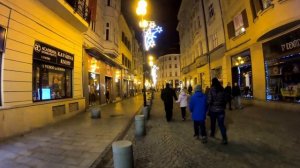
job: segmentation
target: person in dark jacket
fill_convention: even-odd
[[[232,93],[234,105],[235,109],[239,109],[243,108],[241,106],[240,100],[241,96],[241,94],[240,88],[237,83],[234,83],[234,85],[232,89]]]
[[[228,82],[227,87],[226,85],[224,92],[225,90],[226,102],[226,106],[228,103],[229,107],[229,110],[232,110],[231,104],[232,96],[232,90],[230,82]]]
[[[176,101],[177,99],[177,98],[176,94],[174,90],[170,88],[170,84],[168,82],[166,85],[166,88],[162,90],[161,95],[161,99],[163,100],[165,108],[166,115],[166,119],[168,122],[172,120],[173,110],[173,97]]]
[[[202,138],[202,143],[206,143],[207,141],[207,137],[205,125],[206,116],[207,108],[207,99],[206,95],[202,93],[200,85],[196,85],[194,90],[194,94],[192,95],[189,103],[189,107],[194,123],[194,138],[195,136],[198,140],[199,138],[199,126],[201,131],[200,131]]]
[[[227,144],[227,137],[225,125],[224,126],[225,112],[226,105],[225,94],[224,89],[220,83],[217,78],[213,78],[212,81],[212,85],[210,91],[208,95],[209,115],[211,120],[211,131],[210,136],[213,137],[215,136],[215,131],[216,119],[222,135],[223,141],[222,139],[222,144]]]
[[[188,92],[191,96],[193,89],[191,85],[190,84],[188,87]]]

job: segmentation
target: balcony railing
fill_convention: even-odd
[[[90,22],[90,18],[91,14],[88,4],[86,0],[66,0],[66,1],[74,10],[74,12],[78,13],[83,19],[89,23]]]
[[[83,32],[87,31],[89,27],[89,25],[91,18],[91,12],[88,5],[89,5],[88,0],[38,0],[41,2],[47,7],[53,11],[59,16],[63,18],[66,22],[68,22],[77,29]]]

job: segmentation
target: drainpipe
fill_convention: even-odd
[[[209,43],[208,39],[207,26],[206,17],[204,5],[204,1],[202,0],[201,1],[202,5],[202,9],[204,20],[205,37],[206,44],[207,54],[207,56],[209,69],[209,73],[210,79],[209,77],[210,83],[211,85],[211,71],[210,58]]]

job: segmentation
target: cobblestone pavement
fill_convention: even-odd
[[[152,107],[151,118],[147,122],[147,135],[140,139],[135,139],[134,134],[134,123],[131,127],[124,139],[132,141],[136,168],[232,168],[252,168],[256,167],[263,168],[296,168],[300,167],[300,133],[298,129],[300,125],[300,113],[296,113],[284,111],[271,111],[267,109],[251,106],[246,107],[240,110],[227,111],[226,118],[226,124],[228,131],[229,144],[224,146],[220,144],[221,140],[220,132],[217,130],[215,139],[209,138],[207,144],[202,144],[201,141],[194,139],[193,134],[193,124],[191,120],[185,121],[181,121],[179,105],[174,103],[174,122],[167,123],[164,117],[163,105],[157,94]],[[113,164],[111,158],[105,167],[110,168]],[[207,121],[207,130],[209,130],[209,118]]]
[[[0,143],[0,168],[81,168],[79,167],[85,168],[90,167],[93,163],[110,145],[127,126],[130,123],[133,116],[140,108],[142,104],[142,95],[127,99],[120,102],[107,105],[101,107],[102,117],[101,119],[91,119],[90,113],[82,113],[73,117],[70,119],[33,131],[20,137],[12,138]]]

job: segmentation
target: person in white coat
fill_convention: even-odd
[[[182,89],[180,93],[177,101],[175,102],[180,103],[181,112],[182,116],[182,119],[183,121],[186,120],[186,109],[188,102],[187,104],[188,100],[188,94],[186,93],[186,89],[184,89],[186,88]]]

